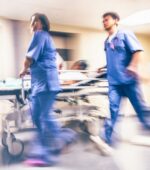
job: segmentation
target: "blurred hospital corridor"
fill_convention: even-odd
[[[122,133],[125,132],[126,136],[124,135],[125,140],[119,142],[115,148],[114,153],[110,156],[103,156],[97,149],[89,139],[85,133],[79,133],[78,135],[78,139],[75,144],[74,144],[65,152],[60,156],[60,160],[59,164],[54,166],[55,167],[45,167],[44,169],[60,170],[58,169],[66,170],[91,170],[91,168],[95,170],[100,170],[98,169],[106,170],[104,169],[111,170],[134,170],[132,169],[141,170],[149,170],[150,164],[149,160],[150,154],[150,140],[149,143],[145,140],[142,144],[142,138],[140,142],[140,144],[135,144],[137,139],[133,139],[134,141],[129,141],[128,135],[130,130],[135,131],[139,131],[137,119],[133,118],[124,118],[123,122],[121,123],[122,129]],[[3,147],[1,145],[0,149],[1,151],[0,158],[0,162],[1,164],[0,169],[4,170],[15,169],[17,170],[22,169],[42,169],[39,167],[29,167],[23,164],[22,161],[23,157],[15,158],[11,157]],[[140,130],[140,135],[145,135],[150,138],[149,134]],[[22,134],[23,138],[22,137],[20,133],[20,138],[25,139],[25,135]],[[125,129],[125,127],[129,128],[130,129]],[[119,127],[119,122],[118,125]],[[131,140],[131,135],[130,138]]]
[[[0,170],[25,170],[29,169],[37,170],[42,168],[52,170],[150,170],[150,0],[114,0],[108,1],[96,0],[14,0],[0,0]]]

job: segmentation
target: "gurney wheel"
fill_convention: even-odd
[[[3,132],[2,135],[2,144],[5,148],[6,147],[8,146],[7,141],[8,134],[5,132]],[[15,137],[13,133],[9,134],[11,135],[11,139],[15,139]]]
[[[7,150],[8,148],[8,152],[11,156],[15,156],[15,157],[19,156],[23,153],[24,149],[24,145],[22,141],[18,139],[13,138],[12,141],[11,145],[9,146],[8,146]]]

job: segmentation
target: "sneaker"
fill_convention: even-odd
[[[33,158],[31,159],[29,159],[25,161],[24,162],[25,165],[39,167],[45,167],[50,166],[48,163],[42,160]]]
[[[114,150],[107,144],[98,136],[92,136],[91,134],[90,138],[96,145],[96,146],[100,151],[102,155],[107,156],[111,156],[112,155]]]
[[[28,159],[24,161],[24,164],[29,166],[44,167],[52,166],[56,164],[57,162],[58,164],[58,158],[54,156],[50,156],[50,158],[43,158],[45,157],[41,158],[35,157],[36,158],[32,157],[34,158],[28,158]]]

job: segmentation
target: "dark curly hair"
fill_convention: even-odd
[[[119,21],[120,20],[120,16],[115,12],[107,12],[102,15],[103,18],[107,16],[111,16],[113,19],[117,19]]]
[[[43,30],[49,32],[50,30],[50,23],[48,18],[45,14],[39,13],[34,13],[31,17],[31,18],[34,17],[35,17],[35,20],[39,20],[38,19],[41,21],[43,28]],[[30,19],[30,20],[31,20],[32,19]]]
[[[86,70],[88,67],[88,65],[86,61],[84,60],[80,60],[76,61],[73,65],[74,66],[72,67],[77,66],[81,69],[79,70]]]

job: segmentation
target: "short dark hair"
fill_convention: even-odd
[[[107,12],[105,13],[104,13],[102,17],[103,17],[103,18],[107,16],[111,16],[113,19],[117,19],[119,21],[120,20],[120,16],[115,12]]]
[[[30,18],[35,17],[35,19],[39,19],[41,21],[43,28],[43,30],[49,32],[50,30],[50,22],[48,18],[45,14],[39,13],[35,13],[31,16],[32,17]]]
[[[84,60],[79,60],[75,62],[74,65],[78,65],[80,68],[80,70],[86,70],[88,66],[87,62]]]

